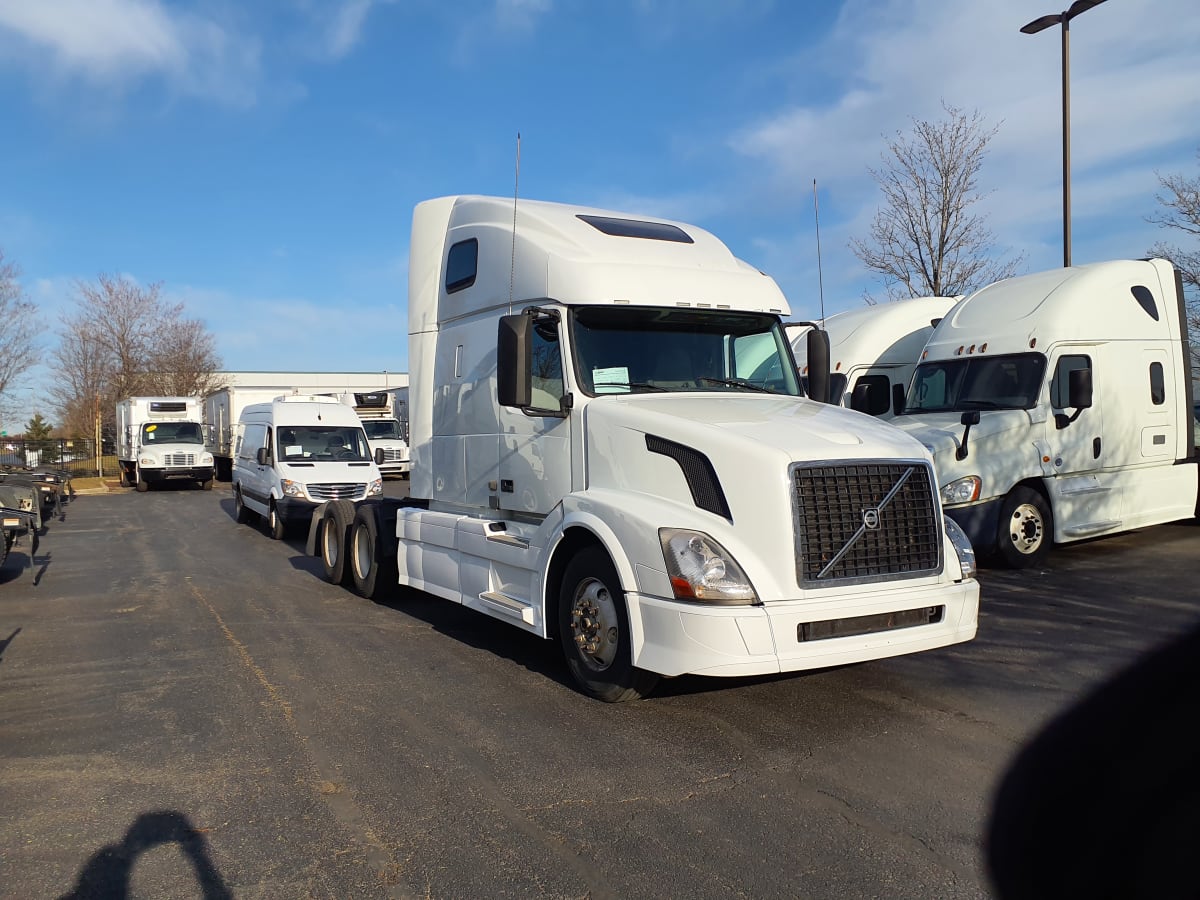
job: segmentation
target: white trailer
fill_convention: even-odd
[[[151,484],[172,480],[193,480],[205,490],[211,489],[214,471],[213,455],[207,448],[203,424],[202,403],[200,397],[130,397],[116,403],[118,463],[122,485],[135,485],[138,492],[145,492]]]
[[[1187,518],[1198,512],[1198,463],[1191,411],[1194,401],[1183,292],[1179,275],[1168,261],[1110,261],[1031,274],[990,285],[963,300],[936,326],[911,383],[903,413],[892,422],[920,440],[933,452],[943,505],[980,550],[1015,568],[1036,565],[1052,542],[1064,543]]]
[[[822,326],[829,336],[830,401],[884,419],[890,419],[902,408],[906,390],[927,341],[937,324],[962,297],[919,297],[836,313],[826,318]],[[789,328],[793,348],[802,376],[807,377],[806,329],[794,332]]]
[[[245,407],[252,404],[268,402],[280,396],[299,392],[293,389],[276,386],[228,386],[204,397],[204,420],[209,427],[210,447],[214,459],[217,480],[231,481],[236,426]]]
[[[354,409],[363,426],[375,461],[383,476],[406,476],[411,468],[409,447],[405,438],[406,426],[397,415],[399,405],[395,393],[384,390],[371,391],[346,391],[336,397]]]
[[[774,281],[735,257],[713,235],[687,224],[551,203],[468,196],[430,200],[416,206],[411,232],[409,297],[410,427],[413,462],[409,500],[328,505],[313,516],[308,552],[319,549],[327,577],[369,597],[388,583],[420,589],[560,644],[572,675],[585,693],[609,701],[643,695],[659,677],[693,673],[739,676],[837,665],[924,650],[971,639],[976,633],[979,591],[969,544],[941,514],[930,456],[919,443],[883,422],[804,398],[781,318],[789,307]]]

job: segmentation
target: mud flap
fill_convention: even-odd
[[[305,547],[305,552],[307,556],[313,556],[317,555],[316,544],[316,538],[321,524],[323,520],[324,511],[332,501],[325,501],[319,505],[313,510],[308,534]]]

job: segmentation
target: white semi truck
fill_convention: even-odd
[[[352,407],[358,415],[367,437],[374,460],[383,476],[407,476],[411,467],[409,448],[405,438],[406,414],[404,409],[405,422],[398,416],[399,404],[395,393],[387,390],[371,391],[348,391],[336,396],[344,403]]]
[[[1111,261],[1041,272],[998,282],[967,297],[940,321],[927,342],[896,425],[918,439],[933,453],[943,505],[980,551],[1016,568],[1036,565],[1050,546],[1192,517],[1198,507],[1198,460],[1192,420],[1193,385],[1181,280],[1169,261],[1154,259]]]
[[[905,393],[925,345],[937,324],[962,297],[918,297],[836,313],[826,318],[822,326],[829,336],[830,401],[884,419],[890,419],[903,407]],[[802,376],[807,377],[806,329],[794,333],[791,325],[792,345]]]
[[[192,480],[206,490],[211,489],[214,473],[213,455],[206,446],[201,399],[197,397],[130,397],[116,403],[118,463],[122,485],[134,485],[139,492],[144,492],[153,484],[169,480]]]
[[[420,589],[560,644],[573,677],[584,692],[607,702],[641,696],[663,675],[743,676],[839,665],[935,648],[973,638],[977,625],[979,591],[969,542],[942,514],[929,452],[886,422],[804,398],[781,318],[789,308],[774,280],[734,257],[713,235],[687,224],[551,203],[461,195],[422,202],[415,209],[411,233],[409,293],[410,429],[413,458],[410,498],[352,505],[335,501],[314,512],[308,552],[320,552],[327,577],[369,597],[390,583]]]

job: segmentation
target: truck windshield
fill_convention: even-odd
[[[171,443],[200,444],[204,442],[201,426],[197,423],[191,422],[169,422],[165,423],[149,423],[142,426],[142,440],[144,444],[155,443]]]
[[[921,363],[916,370],[907,396],[904,414],[924,412],[950,412],[993,409],[1030,409],[1036,405],[1046,363],[1045,356],[1035,353],[990,357],[972,357]]]
[[[364,461],[372,458],[362,428],[349,426],[280,426],[276,429],[277,459],[284,461]]]
[[[577,377],[584,392],[591,394],[679,391],[762,392],[799,396],[801,391],[790,348],[778,318],[774,315],[713,310],[613,306],[609,307],[577,307],[572,310],[571,329]]]
[[[363,427],[369,440],[390,439],[402,439],[398,420],[392,419],[384,420],[364,420]]]

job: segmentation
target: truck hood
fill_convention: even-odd
[[[770,395],[721,393],[717,394],[637,394],[592,401],[588,407],[589,427],[625,428],[664,438],[704,451],[708,448],[733,451],[749,459],[770,457],[788,462],[855,458],[929,458],[919,442],[874,417],[833,405],[819,403],[803,398]]]
[[[892,419],[892,424],[918,441],[932,454],[939,483],[944,485],[966,475],[979,474],[986,469],[994,469],[997,461],[1026,446],[1033,447],[1031,430],[1032,420],[1027,410],[980,410],[980,423],[971,427],[967,444],[968,456],[960,461],[955,456],[966,427],[960,423],[961,412],[903,414]],[[1023,434],[1030,435],[1027,441],[1022,439]]]

